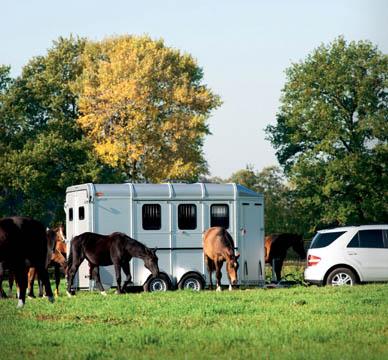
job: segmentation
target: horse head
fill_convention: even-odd
[[[65,269],[67,265],[66,257],[67,247],[65,241],[64,228],[63,224],[55,228],[47,230],[47,235],[50,246],[52,250],[50,260],[55,262],[59,264]]]
[[[292,243],[292,247],[295,252],[299,255],[301,259],[305,259],[306,257],[306,251],[304,247],[303,235],[295,235]]]
[[[158,262],[158,258],[156,254],[156,252],[157,248],[154,249],[146,248],[146,253],[144,257],[144,264],[147,269],[151,271],[151,272],[154,277],[158,276],[159,272]]]
[[[240,254],[239,253],[235,254],[237,255],[231,254],[227,260],[227,270],[228,276],[232,285],[237,285],[238,279],[238,270],[239,266],[238,259],[240,256]]]

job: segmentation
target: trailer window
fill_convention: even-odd
[[[144,230],[160,230],[161,228],[161,208],[160,204],[144,204],[142,208],[142,225]]]
[[[197,209],[195,204],[181,204],[179,205],[178,206],[178,228],[181,230],[192,230],[196,229],[197,225]]]
[[[85,218],[85,209],[82,205],[82,207],[79,207],[78,210],[79,220],[84,220]]]
[[[73,208],[69,208],[69,221],[73,221]]]
[[[210,210],[210,219],[211,227],[216,226],[224,227],[226,229],[230,228],[229,227],[229,206],[226,204],[212,204]]]

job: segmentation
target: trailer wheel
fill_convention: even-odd
[[[167,275],[166,275],[162,273],[158,275],[160,276],[149,278],[143,286],[144,291],[149,292],[163,291],[162,292],[169,290],[171,288],[170,281]]]
[[[183,276],[178,285],[178,288],[182,290],[186,289],[190,289],[194,291],[200,291],[204,289],[204,283],[203,279],[200,275],[193,273],[194,274],[190,274]]]

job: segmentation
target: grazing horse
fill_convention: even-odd
[[[240,254],[234,254],[234,242],[232,237],[224,227],[211,227],[203,233],[203,246],[205,262],[206,262],[210,280],[210,290],[213,286],[212,281],[212,275],[213,271],[216,271],[216,291],[221,291],[221,279],[222,275],[221,270],[224,262],[226,261],[227,265],[227,272],[230,284],[228,289],[232,291],[232,285],[237,285],[237,271],[239,266],[238,261]]]
[[[48,263],[55,246],[55,242],[49,240],[46,235],[46,231],[42,223],[31,218],[15,216],[0,219],[0,294],[4,293],[1,287],[5,268],[11,271],[14,275],[19,289],[18,294],[18,307],[24,306],[28,279],[27,275],[29,267],[35,267],[39,276],[42,280],[45,287],[46,294],[50,302],[54,301],[47,270]]]
[[[306,259],[306,252],[304,248],[303,238],[301,235],[286,233],[281,233],[279,234],[272,234],[265,237],[265,263],[271,264],[272,268],[273,276],[273,280],[280,281],[281,276],[281,272],[284,260],[286,256],[288,248],[292,247],[295,251],[302,259]]]
[[[55,228],[47,230],[47,234],[49,241],[55,242],[55,251],[52,253],[51,258],[49,265],[54,267],[54,274],[56,287],[54,292],[57,297],[59,295],[60,273],[60,268],[66,271],[67,264],[66,257],[67,249],[65,241],[64,231],[64,227],[65,226],[61,225]],[[37,272],[35,268],[30,268],[28,275],[28,297],[35,298],[33,288],[34,282]],[[43,296],[43,285],[40,279],[38,277],[39,291],[39,297]]]
[[[156,277],[159,273],[158,263],[158,259],[156,255],[156,250],[151,249],[134,239],[121,232],[115,232],[109,235],[104,235],[88,232],[86,232],[73,238],[71,242],[70,251],[68,259],[67,276],[68,283],[67,292],[70,297],[72,294],[72,285],[76,271],[84,259],[87,259],[90,269],[90,278],[95,278],[98,289],[101,291],[101,294],[106,295],[100,279],[99,270],[99,266],[103,266],[114,265],[116,277],[118,293],[123,293],[126,287],[131,281],[129,262],[133,257],[141,258],[144,262],[145,267],[151,271],[152,275]],[[126,280],[121,288],[121,269],[125,272]]]

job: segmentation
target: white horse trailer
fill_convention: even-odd
[[[95,184],[90,183],[67,187],[65,205],[67,238],[70,242],[73,237],[84,232],[93,232],[101,234],[109,234],[116,231],[122,232],[152,248],[158,248],[157,253],[161,278],[151,280],[150,272],[144,267],[142,259],[132,259],[130,268],[134,286],[144,286],[150,290],[164,290],[170,288],[184,288],[188,287],[199,289],[209,282],[209,277],[204,260],[202,244],[202,233],[211,226],[223,226],[229,231],[235,242],[236,251],[241,254],[239,260],[240,265],[238,277],[239,285],[264,285],[264,202],[263,195],[236,184],[216,184],[206,183],[184,184],[180,183],[150,184],[127,183],[121,184]],[[88,263],[84,261],[81,265],[75,280],[77,288],[86,289],[90,287]],[[105,288],[117,285],[113,266],[100,267],[101,280]],[[225,264],[223,268],[222,284],[228,284]]]

